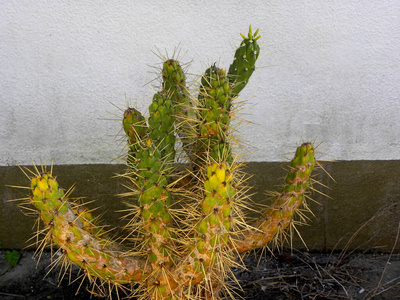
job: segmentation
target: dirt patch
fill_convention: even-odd
[[[400,255],[376,254],[353,254],[349,255],[318,253],[292,252],[287,251],[282,253],[253,253],[243,258],[248,270],[234,269],[233,271],[243,290],[236,287],[237,299],[284,299],[400,299]],[[39,262],[33,257],[33,253],[24,251],[16,267],[12,268],[4,258],[5,251],[0,251],[0,298],[5,300],[17,299],[104,299],[90,294],[91,286],[87,280],[82,280],[82,273],[76,268],[71,268],[71,275],[59,271],[59,268],[52,268],[51,261],[51,253],[44,252]],[[114,292],[112,296],[116,300],[118,295]]]
[[[4,251],[1,251],[0,268],[0,299],[9,300],[16,299],[89,299],[90,295],[85,289],[88,283],[78,280],[68,285],[69,277],[59,281],[60,277],[60,268],[56,268],[52,269],[52,261],[50,252],[44,252],[39,261],[34,257],[34,253],[25,251],[21,252],[21,257],[16,267],[12,268],[4,258]],[[78,268],[73,268],[71,271],[72,280],[76,279],[79,271]]]
[[[376,254],[355,254],[349,255],[320,253],[290,252],[284,252],[273,256],[269,254],[261,256],[250,255],[245,261],[248,270],[237,270],[235,274],[244,290],[241,294],[245,299],[377,299],[400,299],[400,255]]]

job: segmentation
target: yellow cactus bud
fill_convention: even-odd
[[[39,189],[40,188],[36,186],[33,190],[33,192],[32,190],[34,198],[43,198],[43,196],[44,192]]]
[[[227,179],[225,178],[226,172],[226,168],[224,163],[222,163],[217,167],[215,172],[217,177],[220,182],[223,182]]]
[[[49,188],[49,186],[46,179],[44,177],[40,178],[37,182],[37,186],[40,190],[45,191]]]
[[[217,188],[220,183],[219,179],[218,178],[214,172],[214,175],[211,176],[209,180],[211,189],[216,190],[214,189],[218,189]]]
[[[56,191],[57,191],[59,187],[57,181],[55,180],[51,177],[48,179],[48,183],[51,188]]]
[[[33,177],[31,180],[31,189],[34,189],[36,187],[38,179],[37,177]]]

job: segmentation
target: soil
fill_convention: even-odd
[[[378,254],[370,254],[311,253],[295,251],[284,251],[280,253],[253,253],[243,258],[247,269],[234,269],[233,273],[240,284],[242,290],[235,284],[236,299],[272,299],[276,300],[293,299],[400,299],[400,255]],[[91,286],[86,280],[82,280],[82,275],[77,268],[72,268],[70,277],[68,272],[61,281],[59,268],[48,267],[51,262],[51,253],[44,252],[39,262],[33,256],[33,252],[21,251],[21,258],[16,267],[11,267],[4,258],[5,251],[1,250],[0,255],[0,299],[103,299],[90,293]],[[113,291],[112,299],[118,299],[118,295]]]

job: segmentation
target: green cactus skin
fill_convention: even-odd
[[[171,229],[172,217],[168,209],[171,204],[171,195],[167,188],[168,182],[168,174],[171,173],[175,155],[174,116],[174,108],[171,100],[167,97],[165,93],[156,93],[149,108],[150,115],[148,122],[147,138],[136,143],[136,164],[132,167],[132,171],[136,178],[135,184],[138,195],[138,201],[141,213],[142,221],[142,228],[144,235],[144,245],[148,252],[148,258],[153,270],[172,265],[173,261],[174,238],[174,234]]]
[[[201,218],[196,228],[195,237],[196,243],[190,251],[190,258],[187,264],[181,267],[185,274],[179,275],[182,277],[190,278],[191,284],[196,284],[207,275],[209,269],[213,268],[217,268],[219,272],[216,272],[216,276],[225,270],[226,266],[227,258],[233,256],[229,244],[229,234],[231,227],[232,218],[231,213],[231,205],[234,200],[235,192],[230,165],[224,162],[218,163],[214,162],[207,167],[203,186],[204,190],[203,200],[201,202]],[[217,278],[212,279],[217,280]]]
[[[198,137],[196,153],[198,161],[202,164],[206,161],[209,154],[215,161],[221,161],[225,160],[230,164],[232,161],[230,147],[228,143],[228,127],[230,123],[231,92],[231,88],[224,70],[220,69],[214,65],[207,69],[201,80],[200,92],[198,98],[199,105],[198,112],[199,125],[197,131]]]
[[[145,119],[142,114],[138,110],[134,108],[129,107],[124,111],[123,120],[123,128],[125,132],[128,139],[128,144],[129,150],[127,159],[127,163],[128,167],[132,168],[135,164],[137,159],[136,154],[138,151],[138,142],[145,138],[148,130]]]
[[[137,187],[141,219],[140,227],[143,233],[143,246],[148,256],[148,263],[152,269],[152,273],[147,279],[146,289],[145,292],[150,299],[165,299],[158,296],[163,295],[169,287],[168,279],[166,275],[175,262],[177,252],[176,233],[173,228],[173,218],[169,208],[171,205],[172,197],[168,187],[168,176],[164,174],[171,173],[168,169],[169,162],[163,162],[162,158],[164,157],[161,150],[154,146],[151,139],[147,139],[145,143],[141,145],[141,151],[138,152],[137,179],[135,183]]]
[[[149,253],[148,257],[150,262],[154,268],[172,264],[174,244],[174,235],[171,231],[172,217],[168,209],[171,204],[171,195],[167,188],[168,182],[167,178],[163,173],[164,166],[162,160],[162,154],[160,150],[154,147],[150,138],[138,153],[138,158],[139,162],[136,168],[138,177],[136,183],[139,195],[138,200],[141,212],[143,229],[145,237],[145,244],[148,249]]]
[[[186,96],[186,77],[179,62],[173,59],[168,59],[163,63],[162,76],[163,81],[162,86],[166,93],[170,94],[172,99],[173,99],[174,103],[185,106],[185,107],[189,107],[188,99]],[[184,109],[182,107],[178,109]]]
[[[152,142],[158,149],[161,153],[161,157],[169,166],[173,165],[175,157],[175,138],[174,133],[175,111],[172,101],[165,93],[159,92],[154,95],[153,100],[149,108],[150,116],[148,120],[149,130],[149,136],[152,140]]]
[[[146,126],[146,120],[139,111],[134,108],[129,108],[125,110],[123,120],[123,127],[128,139],[128,144],[130,151],[128,154],[128,163],[132,168],[132,175],[137,175],[134,167],[138,158],[138,154],[141,150],[141,144],[148,138],[152,139],[152,144],[160,151],[162,156],[161,158],[171,167],[173,164],[175,157],[175,138],[174,134],[175,112],[175,108],[171,100],[165,92],[160,92],[153,95],[153,100],[149,108],[150,116],[148,120],[148,126]]]
[[[145,261],[137,257],[132,257],[128,255],[122,255],[123,249],[115,243],[103,238],[93,230],[86,230],[84,225],[81,221],[88,212],[78,215],[73,212],[78,210],[66,197],[63,190],[59,187],[58,182],[54,179],[50,173],[46,173],[37,175],[31,179],[31,188],[33,196],[30,198],[30,202],[39,210],[42,221],[46,224],[52,242],[56,244],[62,249],[65,256],[73,263],[79,266],[85,270],[89,277],[101,278],[115,284],[124,284],[138,282],[144,280],[151,269],[145,263]]]
[[[181,98],[181,100],[175,101],[178,103],[183,102],[185,97],[186,83],[186,77],[181,66],[179,62],[173,59],[167,59],[163,64],[162,74],[163,82],[163,87],[167,92],[172,91],[178,93],[173,96]]]
[[[160,298],[156,298],[154,292],[151,299],[217,299],[218,292],[224,284],[223,280],[228,272],[228,269],[234,265],[234,258],[235,250],[231,247],[230,232],[233,220],[231,211],[236,191],[233,182],[233,169],[229,164],[212,162],[206,167],[202,187],[204,191],[202,198],[199,204],[200,216],[194,229],[189,231],[188,236],[191,236],[189,247],[180,255],[182,258],[178,264],[170,270],[171,276],[167,278],[161,276],[156,282],[163,282],[163,290],[159,289],[157,294]],[[187,223],[191,223],[190,219]]]
[[[162,76],[163,81],[162,86],[164,91],[172,101],[175,108],[175,116],[176,120],[175,125],[177,134],[180,138],[183,144],[183,150],[191,157],[193,153],[191,146],[195,137],[194,134],[194,125],[196,118],[195,111],[192,104],[191,97],[186,86],[186,77],[179,62],[173,59],[168,59],[163,63]]]
[[[239,94],[242,89],[246,86],[251,76],[255,69],[255,64],[260,52],[260,48],[257,42],[257,40],[262,36],[258,36],[258,28],[254,34],[253,33],[250,25],[247,39],[242,33],[243,40],[240,46],[236,51],[234,56],[234,60],[229,69],[228,75],[230,82],[232,86],[232,97],[236,98]]]
[[[291,223],[295,214],[302,205],[304,206],[305,194],[308,190],[311,180],[311,174],[315,166],[316,162],[314,155],[314,146],[310,143],[304,143],[297,148],[295,155],[289,166],[289,171],[285,179],[285,183],[281,191],[276,197],[273,203],[263,214],[259,221],[253,226],[258,230],[252,230],[244,234],[242,240],[238,241],[236,245],[238,252],[243,252],[254,249],[263,247],[270,241],[281,237],[285,230]]]
[[[123,117],[123,128],[128,138],[128,145],[134,145],[139,140],[143,139],[147,131],[146,121],[142,114],[138,110],[134,108],[128,107],[125,111]]]
[[[206,298],[212,298],[212,291],[216,292],[223,284],[221,280],[221,274],[226,274],[227,270],[232,264],[234,255],[230,245],[230,232],[232,221],[231,209],[236,193],[233,183],[233,171],[230,165],[232,161],[232,156],[227,137],[230,122],[231,88],[224,71],[214,65],[205,71],[202,78],[198,100],[197,118],[199,122],[197,129],[197,137],[195,164],[203,174],[204,179],[199,182],[200,187],[198,190],[203,190],[200,204],[198,222],[192,237],[193,244],[183,256],[187,257],[175,270],[178,289],[187,286],[197,286],[196,291],[191,293],[197,295],[202,295]],[[185,294],[184,290],[174,293]]]
[[[172,266],[174,262],[176,248],[175,235],[172,225],[172,216],[169,209],[171,205],[171,194],[167,186],[171,178],[175,156],[175,138],[174,134],[175,112],[175,108],[170,97],[163,91],[155,94],[152,102],[149,107],[149,114],[147,131],[144,135],[135,134],[138,138],[134,146],[134,162],[131,166],[131,178],[133,179],[137,195],[141,218],[140,226],[143,234],[143,247],[147,252],[149,265],[151,265],[153,271],[151,276],[147,277],[148,292],[154,296],[161,293],[166,288],[163,285],[164,279],[158,279],[159,273],[164,274],[166,269]]]

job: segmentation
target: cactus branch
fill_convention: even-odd
[[[235,246],[240,253],[250,250],[263,247],[269,242],[281,236],[285,230],[292,222],[294,216],[301,206],[305,207],[306,194],[309,188],[311,180],[311,175],[316,163],[314,156],[314,146],[310,143],[305,143],[297,148],[295,155],[289,166],[289,171],[285,179],[285,183],[280,192],[275,197],[271,206],[264,211],[261,218],[254,224],[252,229],[245,231],[240,240],[236,241]]]
[[[118,244],[102,237],[96,230],[87,230],[84,224],[90,220],[85,219],[85,212],[78,214],[75,212],[79,212],[69,200],[50,172],[43,174],[39,174],[31,179],[31,184],[32,196],[29,201],[39,210],[41,218],[49,232],[52,242],[58,245],[63,251],[63,255],[67,257],[73,263],[81,267],[88,273],[90,277],[102,278],[116,284],[125,284],[143,281],[146,277],[150,270],[143,259],[126,255],[126,249],[121,248]]]

